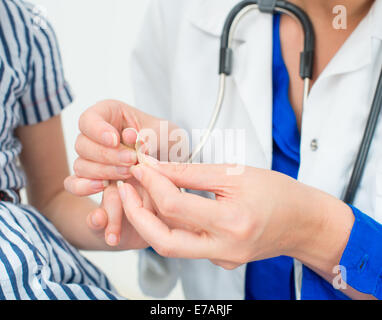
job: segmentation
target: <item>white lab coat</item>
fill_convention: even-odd
[[[149,113],[173,121],[180,126],[189,130],[206,128],[212,114],[218,87],[218,61],[221,29],[226,16],[238,0],[152,0],[137,47],[133,54],[131,69],[135,87],[137,107]],[[382,64],[382,1],[377,0],[372,9],[317,80],[313,87],[303,114],[299,181],[341,198],[347,186],[364,131]],[[253,12],[242,21],[236,32],[234,44],[234,73],[228,80],[226,99],[217,128],[246,129],[246,165],[262,168],[271,168],[272,156],[272,19],[270,15]],[[166,296],[174,286],[177,279],[181,279],[186,299],[243,299],[245,291],[245,266],[233,271],[226,271],[207,261],[192,261],[162,258],[148,251],[141,251],[140,256],[140,284],[145,293],[157,297]],[[382,125],[379,124],[355,204],[358,208],[378,221],[382,223]],[[311,148],[313,139],[317,141],[318,149]]]

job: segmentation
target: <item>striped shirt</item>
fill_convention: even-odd
[[[60,53],[54,31],[49,23],[42,17],[36,16],[36,11],[33,6],[21,0],[0,0],[0,178],[0,189],[8,194],[14,202],[0,202],[0,300],[7,299],[89,299],[93,300],[104,299],[118,299],[106,277],[62,237],[50,222],[32,207],[20,204],[20,200],[16,191],[25,187],[26,183],[25,175],[18,164],[18,157],[23,146],[14,134],[14,130],[18,127],[36,124],[47,120],[59,114],[72,100],[69,87],[64,77]]]

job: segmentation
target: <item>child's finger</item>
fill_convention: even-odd
[[[89,228],[95,231],[98,231],[103,230],[107,227],[108,219],[106,211],[102,208],[97,208],[97,209],[90,213],[87,218],[87,224]]]
[[[87,160],[104,164],[119,166],[132,165],[136,164],[138,159],[135,150],[121,145],[117,148],[109,148],[102,145],[96,143],[83,135],[79,135],[76,142],[75,148],[78,155],[82,158]]]
[[[95,162],[86,160],[82,158],[78,158],[74,163],[73,167],[75,172],[76,176],[80,178],[100,180],[125,180],[129,179],[132,175],[131,175],[129,166],[114,166],[102,164]]]
[[[103,207],[107,214],[108,219],[108,223],[105,231],[105,235],[106,243],[110,246],[115,246],[119,245],[121,236],[122,225],[123,211],[122,204],[117,187],[114,185],[112,185],[106,189],[103,196]]]
[[[80,197],[93,195],[102,192],[109,184],[109,182],[105,180],[91,180],[82,178],[78,178],[78,177],[74,175],[66,178],[64,182],[64,186],[67,191],[72,194]]]

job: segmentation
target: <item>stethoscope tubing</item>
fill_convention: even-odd
[[[353,204],[363,176],[368,157],[378,124],[378,121],[381,113],[382,107],[382,72],[381,72],[370,112],[367,123],[363,138],[361,144],[355,163],[353,172],[346,192],[344,198],[344,202],[348,204]]]
[[[221,38],[221,52],[219,66],[219,85],[217,101],[215,105],[213,114],[209,123],[206,131],[203,135],[201,140],[192,152],[188,159],[187,163],[192,163],[200,154],[212,133],[220,116],[224,101],[226,84],[226,78],[231,75],[232,69],[232,60],[233,52],[232,47],[234,34],[240,21],[250,12],[259,9],[258,1],[243,1],[234,7],[230,13],[224,26]],[[310,85],[310,80],[312,76],[313,66],[314,42],[314,34],[313,27],[309,19],[303,11],[294,5],[286,4],[285,1],[277,1],[275,11],[289,15],[301,23],[304,30],[305,37],[304,46],[304,51],[300,56],[311,56],[308,64],[301,63],[301,76],[304,80],[303,107],[305,106],[309,95]]]
[[[200,142],[191,153],[187,162],[191,164],[202,151],[211,135],[215,127],[221,113],[225,95],[226,83],[226,79],[232,74],[233,64],[233,52],[232,45],[235,31],[240,21],[250,12],[257,9],[262,12],[271,13],[277,12],[291,16],[300,23],[304,33],[304,48],[300,58],[300,75],[304,82],[303,103],[303,109],[304,111],[308,100],[310,89],[310,81],[313,75],[315,44],[315,35],[313,26],[310,19],[302,9],[286,1],[266,0],[246,0],[237,4],[230,12],[225,22],[222,32],[219,65],[219,84],[218,95],[213,114],[209,123],[207,129]],[[353,204],[363,176],[369,153],[377,127],[380,114],[382,110],[382,72],[381,72],[370,113],[368,119],[361,145],[359,149],[349,184],[343,198],[344,202],[348,204]]]
[[[226,84],[226,78],[231,75],[232,63],[232,46],[234,34],[240,21],[249,13],[255,10],[259,10],[259,5],[253,1],[245,1],[246,6],[242,5],[245,3],[239,3],[231,12],[225,24],[223,34],[221,38],[221,52],[227,53],[220,56],[219,85],[217,102],[216,102],[213,114],[209,123],[207,129],[198,145],[194,149],[187,162],[192,163],[201,152],[206,144],[214,129],[221,112],[224,101]],[[313,26],[308,21],[310,20],[305,17],[305,14],[300,12],[300,9],[288,10],[284,8],[288,6],[283,6],[274,10],[289,15],[298,21],[304,20],[305,23],[300,22],[302,26],[308,26],[309,31],[304,33],[308,35],[309,41],[305,41],[304,45],[306,52],[314,52],[314,43],[311,39],[314,38]],[[309,95],[310,83],[310,79],[312,76],[313,60],[311,58],[311,62],[307,68],[310,71],[304,77],[303,108],[305,105]],[[294,13],[298,12],[300,18]],[[225,67],[222,67],[224,63]]]

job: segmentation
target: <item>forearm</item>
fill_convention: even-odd
[[[330,274],[335,266],[339,265],[344,250],[348,241],[354,221],[354,217],[349,207],[340,201],[324,193],[312,188],[303,186],[303,196],[299,197],[296,211],[298,212],[297,220],[300,224],[298,231],[298,235],[296,238],[296,245],[293,249],[292,256],[307,264],[312,266],[325,274]]]
[[[88,226],[86,221],[88,214],[99,207],[95,202],[88,198],[81,198],[74,196],[63,190],[62,190],[43,207],[38,209],[51,221],[67,241],[77,248],[83,250],[105,251],[118,250],[118,248],[112,248],[105,243],[104,235],[104,231],[98,232],[92,231]]]
[[[350,207],[341,201],[324,193],[311,189],[307,196],[302,199],[301,213],[309,217],[310,227],[303,231],[303,241],[301,241],[301,245],[296,247],[297,251],[293,252],[293,256],[330,283],[338,282],[338,272],[343,254],[348,242],[355,220],[354,215]],[[353,299],[375,299],[372,295],[368,295],[357,291],[346,284],[346,287],[340,289],[343,293]]]

